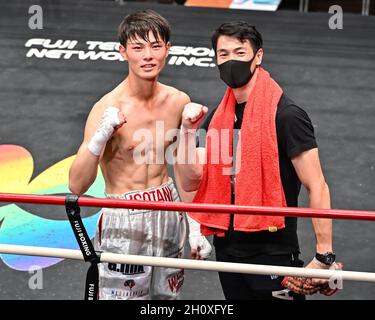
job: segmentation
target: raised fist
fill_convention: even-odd
[[[116,107],[111,106],[106,108],[102,116],[100,125],[91,139],[88,145],[88,148],[91,153],[97,156],[99,156],[105,145],[112,135],[114,131],[120,128],[126,122],[126,118],[124,114]]]
[[[192,129],[196,129],[200,126],[199,125],[208,111],[208,108],[199,104],[195,103],[189,103],[185,105],[182,115],[182,129],[187,130]]]

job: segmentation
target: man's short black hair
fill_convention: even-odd
[[[149,42],[149,31],[151,31],[158,42],[160,37],[162,41],[167,44],[170,39],[170,25],[166,19],[156,12],[152,10],[143,10],[127,15],[124,19],[119,26],[118,31],[119,42],[126,47],[128,40],[133,40],[137,37],[139,37],[148,42]]]
[[[244,21],[234,21],[225,23],[218,27],[212,36],[211,40],[212,42],[212,46],[216,55],[217,43],[219,36],[227,36],[236,38],[242,42],[249,41],[252,48],[255,54],[263,45],[263,40],[261,35],[254,26]]]

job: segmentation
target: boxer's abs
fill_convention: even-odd
[[[144,190],[148,188],[159,186],[168,181],[168,175],[165,151],[172,142],[164,137],[170,129],[177,129],[180,119],[175,116],[173,118],[168,111],[172,108],[166,108],[167,102],[162,108],[158,108],[157,112],[153,111],[147,112],[138,105],[137,109],[129,108],[121,108],[128,120],[121,128],[117,130],[107,144],[102,158],[100,164],[105,182],[107,194],[122,194],[129,191],[138,190]],[[161,122],[163,125],[159,129]],[[159,128],[156,121],[158,120]]]
[[[129,191],[136,190],[144,190],[153,187],[159,186],[168,181],[168,175],[167,166],[164,164],[137,164],[133,162],[119,159],[113,159],[108,162],[102,161],[100,165],[105,182],[105,190],[107,194],[122,194]]]

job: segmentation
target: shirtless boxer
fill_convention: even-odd
[[[163,123],[165,131],[180,128],[182,109],[190,100],[186,94],[174,88],[158,83],[158,77],[165,64],[170,46],[170,27],[167,21],[154,11],[148,10],[127,15],[119,27],[120,53],[128,63],[129,69],[128,76],[116,87],[100,99],[93,107],[88,117],[83,140],[69,174],[70,190],[77,195],[85,193],[95,180],[99,164],[105,181],[105,193],[108,198],[154,201],[179,201],[179,196],[173,181],[168,176],[165,151],[172,142],[157,138],[156,121]],[[185,238],[185,213],[157,211],[103,208],[98,224],[95,240],[96,249],[105,252],[178,258],[182,256]],[[183,269],[159,268],[146,266],[121,265],[101,263],[99,267],[99,299],[177,299],[183,282]],[[210,254],[211,248],[209,242],[201,235],[199,224],[189,218],[190,240],[193,258],[204,259]],[[153,139],[145,140],[138,139],[140,130],[147,130]],[[160,156],[160,149],[164,159],[161,163],[154,161],[139,161],[142,157],[153,160]],[[136,152],[141,143],[144,147],[142,152]]]

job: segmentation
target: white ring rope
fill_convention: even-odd
[[[101,262],[140,265],[144,265],[160,267],[167,267],[189,269],[213,271],[254,274],[263,275],[269,275],[290,276],[314,278],[342,280],[360,281],[367,282],[375,282],[375,273],[351,271],[314,269],[290,267],[262,265],[235,263],[198,260],[146,256],[130,255],[107,253],[101,253]],[[77,260],[83,260],[83,256],[80,250],[54,248],[16,245],[0,244],[0,253],[7,254],[12,254],[61,258]]]

